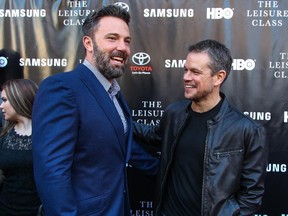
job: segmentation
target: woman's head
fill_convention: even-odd
[[[2,91],[1,96],[2,102],[0,107],[5,118],[6,122],[5,126],[3,130],[2,134],[4,134],[17,123],[19,117],[24,117],[32,120],[32,110],[35,96],[38,88],[37,84],[30,80],[26,79],[12,79],[14,80],[9,80],[4,83],[2,87]]]
[[[27,118],[31,119],[32,117],[32,109],[36,92],[38,88],[37,84],[30,80],[26,79],[16,79],[12,80],[9,80],[4,83],[2,87],[2,91],[5,91],[7,99],[16,112],[18,114]]]

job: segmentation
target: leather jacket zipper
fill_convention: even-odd
[[[223,157],[236,154],[242,153],[244,150],[242,149],[238,149],[240,150],[234,150],[222,152],[217,152],[213,154],[217,156],[215,157],[218,159],[220,159],[220,157]]]

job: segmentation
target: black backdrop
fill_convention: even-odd
[[[270,143],[270,157],[267,169],[266,189],[262,207],[257,216],[269,215],[284,216],[288,215],[287,156],[288,89],[287,85],[288,71],[288,45],[287,41],[288,25],[288,0],[269,1],[245,0],[189,0],[124,0],[120,1],[110,0],[77,1],[59,0],[1,0],[0,5],[0,29],[2,33],[0,40],[0,79],[8,79],[11,73],[18,74],[23,72],[25,77],[39,83],[47,76],[63,71],[70,71],[77,64],[83,60],[84,52],[81,41],[81,25],[88,13],[107,4],[119,4],[128,9],[132,17],[130,26],[132,38],[130,62],[125,75],[118,80],[122,91],[131,107],[134,120],[148,124],[157,124],[166,106],[173,101],[183,98],[182,78],[184,61],[186,57],[188,45],[207,38],[219,40],[231,49],[233,57],[233,70],[222,89],[226,94],[230,101],[244,113],[265,126],[268,132]],[[154,190],[154,179],[146,176],[129,167],[130,188],[132,207],[131,213],[135,216],[144,216],[154,215],[152,195]],[[149,150],[157,152],[157,148]]]

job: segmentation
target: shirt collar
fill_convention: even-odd
[[[120,87],[116,80],[114,78],[111,85],[111,86],[108,91],[112,96],[114,96],[120,91]]]
[[[113,84],[115,82],[116,82],[118,86],[119,86],[117,82],[113,78],[112,84],[93,66],[89,61],[85,59],[83,63],[86,67],[92,71],[92,72],[96,77],[104,88],[107,93],[108,91]],[[120,86],[119,89],[120,91]]]

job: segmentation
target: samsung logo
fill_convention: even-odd
[[[0,17],[45,17],[46,15],[46,10],[44,9],[12,9],[8,10],[0,9]]]
[[[244,111],[243,113],[247,116],[248,116],[254,120],[258,120],[267,121],[271,120],[272,116],[270,112],[252,112]]]
[[[186,60],[169,59],[166,59],[165,62],[164,66],[166,67],[164,68],[184,68],[184,66],[186,62]]]
[[[144,17],[193,17],[194,15],[194,10],[192,9],[144,9]]]
[[[49,66],[53,66],[66,67],[67,65],[67,59],[51,59],[29,58],[25,58],[27,59],[21,58],[19,62],[20,62],[20,66],[39,66],[37,67],[43,66],[41,67]]]
[[[267,172],[272,172],[285,173],[287,171],[287,167],[286,164],[268,164],[268,165],[266,169]]]

